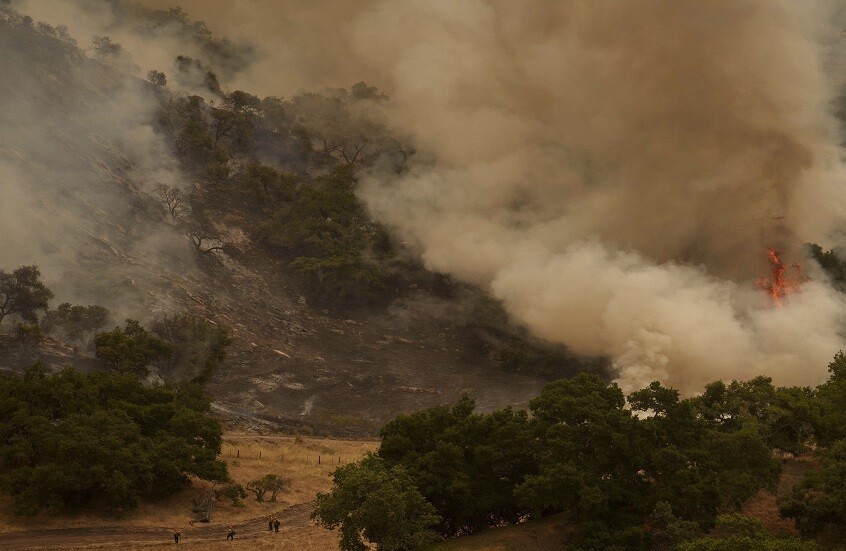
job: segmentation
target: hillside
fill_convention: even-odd
[[[391,286],[377,305],[352,305],[336,300],[315,298],[315,291],[293,267],[291,255],[260,241],[259,227],[267,215],[244,195],[231,195],[249,163],[255,163],[263,141],[228,146],[229,177],[209,176],[212,161],[197,163],[179,153],[179,140],[171,142],[160,122],[163,110],[187,97],[131,76],[118,62],[106,56],[85,54],[69,36],[25,22],[11,10],[0,20],[0,46],[6,54],[1,61],[4,130],[0,136],[0,158],[10,179],[3,227],[13,246],[1,255],[7,271],[21,264],[38,264],[59,301],[109,307],[114,325],[131,316],[145,323],[169,312],[189,312],[228,327],[233,338],[225,360],[207,384],[219,416],[247,426],[341,434],[371,433],[396,414],[454,400],[464,389],[474,393],[482,409],[524,403],[542,387],[542,376],[504,372],[497,355],[510,339],[525,333],[496,317],[478,317],[479,305],[487,300],[478,290],[421,269],[410,252],[396,249]],[[38,360],[55,369],[68,364],[84,370],[99,368],[90,349],[52,335],[38,345],[18,346],[9,338],[0,354],[0,367],[19,369]],[[275,157],[278,170],[295,172],[307,188],[338,161],[328,153],[314,150],[302,156]],[[184,194],[192,209],[184,225],[202,226],[217,246],[197,243],[197,229],[187,235],[156,191],[163,182]],[[278,156],[294,147],[294,138],[276,137],[269,142]],[[208,107],[204,116],[236,113]],[[564,371],[574,372],[582,363],[564,364]]]

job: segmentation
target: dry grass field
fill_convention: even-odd
[[[15,517],[11,512],[11,504],[6,497],[0,503],[0,534],[6,534],[6,543],[0,535],[0,548],[19,549],[145,549],[173,543],[171,533],[176,528],[182,532],[181,547],[207,550],[257,548],[274,551],[278,550],[329,551],[337,549],[337,538],[334,532],[317,527],[309,518],[315,493],[331,488],[330,473],[339,465],[357,461],[379,444],[375,441],[353,441],[303,437],[271,436],[228,431],[224,436],[221,458],[226,461],[233,479],[242,484],[271,473],[291,479],[291,488],[279,495],[277,503],[259,502],[250,493],[241,506],[234,506],[225,499],[217,502],[210,523],[191,525],[191,499],[203,496],[212,486],[204,481],[194,481],[191,488],[158,503],[146,503],[137,509],[118,516],[93,514],[58,517],[43,515],[32,518]],[[267,532],[267,515],[278,512],[282,525],[278,534]],[[231,524],[237,531],[235,543],[225,541],[225,533]],[[47,529],[55,529],[55,537],[49,541],[37,535]],[[18,539],[10,540],[10,533],[18,533]]]

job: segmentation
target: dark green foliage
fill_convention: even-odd
[[[370,304],[383,301],[392,295],[388,293],[391,277],[379,264],[359,254],[350,256],[336,255],[324,258],[300,257],[294,260],[291,265],[307,279],[312,296],[322,303],[336,303],[340,305],[354,304],[359,305]]]
[[[824,447],[818,451],[819,467],[810,470],[804,479],[780,503],[781,515],[796,520],[797,527],[804,536],[824,535],[843,541],[846,535],[846,356],[841,350],[829,365],[830,380],[817,388],[811,404],[816,416],[814,436],[817,442]]]
[[[575,541],[570,547],[573,551],[646,551],[652,549],[650,545],[650,534],[643,528],[639,526],[630,526],[623,528],[616,528],[601,521],[588,521],[583,523]]]
[[[846,438],[846,355],[841,351],[836,354],[828,368],[830,375],[829,380],[824,384],[818,387],[816,391],[816,404],[819,409],[818,419],[815,434],[817,441],[823,445],[830,445],[840,439]]]
[[[223,157],[223,152],[216,147],[217,140],[212,129],[212,117],[202,97],[198,96],[170,98],[163,106],[159,114],[159,121],[164,128],[173,138],[176,150],[184,159],[189,166],[196,170],[204,168],[207,163],[220,162]]]
[[[653,416],[639,422],[646,443],[643,463],[643,475],[650,479],[650,500],[667,503],[679,518],[696,522],[705,528],[712,524],[718,510],[726,508],[736,508],[760,488],[772,486],[778,477],[779,466],[755,419],[750,417],[745,423],[725,424],[725,419],[704,415],[699,410],[699,398],[680,400],[677,392],[654,383],[647,388],[631,394],[629,399],[632,409],[653,412]],[[745,410],[752,406],[748,405],[738,406]],[[707,388],[712,389],[721,382]],[[709,395],[707,390],[703,398]]]
[[[308,186],[303,186],[297,190],[290,203],[277,210],[272,219],[263,229],[262,237],[268,244],[286,249],[299,256],[326,257],[347,249],[360,250],[368,247],[369,228],[360,226],[369,225],[354,193],[355,179],[351,171],[346,169],[339,169]],[[254,171],[254,178],[261,180],[262,176]],[[272,176],[264,179],[272,181]]]
[[[801,449],[818,425],[822,409],[811,389],[773,387],[769,379],[759,378],[747,382],[713,383],[700,398],[681,399],[679,392],[655,383],[624,398],[620,389],[594,375],[584,373],[549,384],[529,405],[531,415],[508,408],[488,414],[474,413],[475,402],[465,396],[453,407],[441,406],[397,417],[383,428],[377,457],[387,469],[401,469],[438,515],[437,531],[446,538],[553,513],[565,513],[579,529],[567,548],[586,550],[668,549],[695,538],[713,527],[719,514],[735,510],[762,488],[774,488],[781,467],[772,449]],[[805,549],[794,542],[778,540],[775,547],[753,547],[749,549]],[[344,479],[337,479],[332,496],[347,492]],[[795,502],[809,503],[802,495]]]
[[[596,376],[583,373],[570,379],[560,380],[546,386],[540,396],[530,402],[537,439],[545,443],[539,450],[539,474],[528,478],[516,489],[521,502],[537,515],[568,510],[575,518],[602,520],[614,515],[624,517],[638,507],[649,487],[639,472],[644,465],[645,443],[635,418],[624,408],[625,398],[617,385],[607,385]]]
[[[224,498],[228,499],[233,506],[243,506],[243,499],[247,497],[247,493],[245,489],[242,485],[235,483],[228,483],[221,487],[214,488],[213,493],[216,501]]]
[[[846,281],[846,266],[833,250],[826,251],[820,246],[814,243],[809,243],[805,245],[808,256],[817,262],[826,273],[836,287],[842,290]],[[846,98],[846,96],[841,96],[841,98]]]
[[[676,551],[816,551],[820,549],[814,542],[803,541],[789,537],[782,537],[769,533],[759,521],[739,514],[721,515],[717,520],[717,538],[703,538],[681,543],[676,547]]]
[[[67,303],[62,303],[54,310],[49,310],[42,321],[42,326],[47,333],[54,334],[76,343],[83,344],[87,342],[95,332],[103,328],[107,324],[110,313],[108,309],[95,305],[84,306]]]
[[[659,550],[668,549],[682,542],[691,540],[698,536],[700,532],[700,526],[695,522],[682,520],[674,515],[670,504],[666,502],[658,502],[652,512],[649,519],[652,529],[651,539],[654,549]]]
[[[354,193],[355,179],[349,168],[340,168],[320,179],[312,186],[303,186],[290,190],[292,199],[279,208],[270,220],[262,226],[261,237],[269,245],[283,249],[295,257],[291,265],[304,275],[315,297],[319,300],[361,304],[384,298],[392,277],[385,267],[385,262],[376,257],[374,251],[380,236],[379,227],[368,220]],[[261,174],[257,174],[255,178],[261,181]]]
[[[173,351],[172,346],[160,339],[152,335],[135,320],[127,320],[124,328],[116,327],[113,331],[97,334],[94,341],[96,357],[114,370],[125,373],[146,374],[148,365],[152,362],[169,358]]]
[[[46,510],[56,512],[76,510],[101,505],[111,508],[133,508],[143,499],[169,495],[187,486],[189,475],[220,482],[227,479],[226,465],[216,460],[221,444],[221,429],[218,422],[207,416],[209,402],[196,387],[145,387],[132,376],[102,373],[85,375],[69,370],[49,377],[35,367],[23,376],[7,373],[0,374],[0,458],[2,487],[13,496],[18,514],[34,514]]]
[[[163,341],[171,350],[164,369],[172,380],[190,380],[194,382],[206,382],[216,367],[226,358],[226,349],[231,342],[228,328],[211,322],[202,318],[183,313],[183,314],[168,315],[152,323],[150,329],[151,333]]]
[[[0,270],[0,324],[8,315],[16,315],[26,322],[33,323],[38,321],[37,311],[47,311],[49,300],[53,298],[53,293],[42,283],[40,271],[37,266],[22,266],[10,273]]]
[[[402,156],[398,142],[389,137],[386,126],[375,119],[372,103],[385,99],[375,88],[359,82],[350,93],[340,88],[327,95],[304,93],[288,101],[270,97],[262,99],[240,90],[223,95],[201,61],[185,56],[177,57],[175,78],[186,85],[205,86],[224,100],[217,104],[207,103],[200,96],[165,98],[158,118],[163,130],[171,135],[176,150],[187,169],[197,175],[207,188],[190,196],[193,220],[182,221],[189,227],[205,216],[201,204],[238,205],[241,211],[228,213],[274,252],[280,253],[301,277],[304,291],[320,303],[345,308],[383,303],[393,297],[398,286],[393,249],[384,229],[371,221],[355,194],[356,179],[352,168],[369,164],[382,155]]]
[[[820,455],[820,467],[812,470],[780,503],[780,511],[783,516],[795,519],[797,527],[804,536],[811,537],[827,531],[832,531],[842,538],[846,536],[846,440],[840,440]]]
[[[365,551],[368,541],[377,544],[380,551],[408,551],[437,540],[439,536],[431,529],[440,521],[433,506],[427,502],[416,488],[412,479],[401,466],[390,467],[383,459],[371,456],[359,463],[344,466],[337,469],[333,474],[335,486],[331,493],[318,494],[316,508],[312,516],[323,526],[330,529],[340,528],[340,550],[345,551]]]
[[[586,359],[575,356],[562,347],[550,345],[544,346],[530,342],[527,338],[513,337],[497,352],[496,357],[501,369],[507,372],[518,373],[540,376],[550,380],[568,376],[583,370],[593,368],[600,369],[601,361],[587,361]]]
[[[242,187],[256,198],[263,207],[273,206],[283,201],[294,201],[298,198],[297,185],[299,178],[293,174],[283,174],[271,167],[257,163],[253,163],[247,166],[240,178]]]
[[[757,377],[749,381],[740,382],[734,381],[727,385],[720,381],[707,385],[704,395],[693,401],[702,417],[711,422],[724,431],[733,431],[750,424],[755,424],[769,446],[793,453],[801,453],[805,448],[806,442],[820,421],[819,403],[815,403],[812,390],[808,388],[794,387],[774,388],[771,378]]]
[[[472,415],[475,403],[466,395],[453,407],[442,406],[416,413],[399,416],[381,430],[382,444],[377,454],[390,465],[401,465],[408,473],[423,496],[434,505],[441,517],[440,532],[447,536],[471,532],[495,524],[516,522],[524,512],[514,496],[514,488],[526,475],[536,471],[531,454],[532,441],[525,412],[506,409],[487,415]]]

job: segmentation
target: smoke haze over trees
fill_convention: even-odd
[[[579,353],[612,356],[623,385],[637,387],[656,378],[690,390],[716,377],[765,372],[784,382],[818,383],[825,375],[804,367],[820,364],[843,344],[837,328],[842,325],[843,300],[810,265],[812,280],[780,311],[761,298],[754,282],[767,272],[765,247],[776,247],[792,262],[802,260],[802,243],[811,241],[838,247],[844,200],[838,130],[830,104],[839,76],[830,72],[830,58],[842,50],[835,34],[843,11],[837,3],[755,0],[707,5],[690,0],[646,8],[638,1],[608,2],[500,1],[407,3],[396,1],[281,3],[252,0],[238,4],[186,2],[187,9],[206,14],[210,27],[234,37],[249,37],[275,51],[238,76],[254,88],[296,91],[301,86],[337,85],[353,73],[379,87],[392,99],[387,111],[394,130],[409,140],[416,152],[403,174],[369,172],[361,194],[375,217],[417,248],[428,267],[483,286],[504,303],[511,316],[544,339],[564,343]],[[318,29],[334,29],[318,42],[310,39]]]
[[[838,130],[830,103],[838,76],[828,74],[830,57],[839,52],[835,31],[841,12],[835,3],[750,0],[732,4],[683,1],[646,10],[636,1],[564,3],[534,0],[526,7],[503,1],[407,3],[390,0],[301,4],[261,1],[184,3],[188,11],[168,11],[158,2],[115,2],[98,16],[89,1],[61,1],[51,18],[74,13],[79,36],[107,36],[130,55],[141,76],[154,69],[166,73],[177,90],[222,99],[217,73],[247,90],[293,96],[304,87],[337,86],[362,80],[376,85],[391,101],[373,100],[373,107],[412,154],[398,167],[393,161],[361,172],[358,193],[374,217],[419,254],[427,267],[478,285],[500,300],[511,317],[543,339],[564,344],[578,354],[610,356],[622,386],[633,389],[657,379],[689,392],[713,378],[765,373],[784,383],[818,383],[825,375],[805,366],[818,365],[844,344],[839,332],[846,303],[809,263],[811,279],[779,311],[766,301],[754,283],[767,271],[765,247],[776,247],[791,261],[801,261],[804,241],[836,248],[844,204]],[[380,129],[363,141],[350,134],[338,141],[338,125],[322,125],[319,115],[298,126],[310,134],[309,148],[319,145],[337,161],[356,159],[357,144],[382,140]],[[191,152],[205,164],[213,155],[215,141],[233,139],[227,114],[209,137],[189,133]],[[324,270],[347,265],[334,258],[300,262],[300,268],[327,282]],[[38,2],[19,2],[38,18],[48,16]],[[161,167],[157,170],[179,187],[179,178]],[[207,30],[222,32],[229,41],[214,40]],[[180,71],[177,56],[193,60]],[[307,94],[287,107],[306,106]],[[258,47],[240,46],[245,38]]]

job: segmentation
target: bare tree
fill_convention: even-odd
[[[187,196],[181,189],[160,183],[156,183],[155,189],[159,197],[170,214],[174,222],[178,222],[188,213]]]

